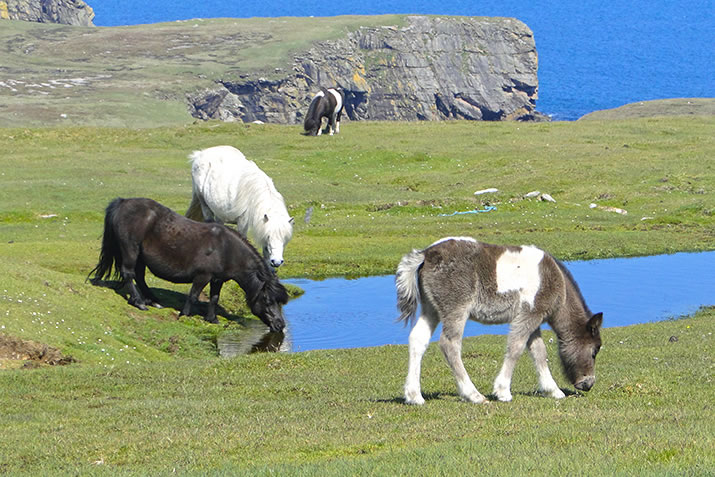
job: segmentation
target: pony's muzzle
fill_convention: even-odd
[[[277,268],[281,266],[284,262],[284,260],[280,259],[272,259],[270,260],[270,264],[273,268]]]
[[[588,391],[592,388],[595,383],[595,376],[588,376],[583,379],[574,385],[576,389],[580,390],[581,391]]]

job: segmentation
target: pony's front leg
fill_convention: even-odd
[[[219,297],[223,282],[218,280],[212,280],[210,283],[210,297],[208,306],[208,310],[205,319],[206,321],[212,323],[218,323],[216,316],[216,308],[218,303]]]
[[[421,369],[421,360],[429,344],[429,341],[437,324],[437,320],[426,315],[422,314],[416,322],[409,336],[409,351],[408,372],[404,388],[405,400],[407,404],[423,405],[425,401],[421,393],[420,379]]]
[[[558,399],[564,398],[565,395],[554,380],[548,367],[547,360],[547,354],[545,345],[541,336],[540,328],[538,328],[531,335],[527,344],[530,353],[534,362],[539,378],[539,391],[543,394],[550,397]]]
[[[322,117],[319,119],[318,130],[316,135],[318,136],[322,135],[323,123],[323,119]]]
[[[518,326],[515,327],[512,321],[512,327],[507,338],[507,349],[504,361],[500,372],[494,382],[493,392],[499,401],[507,402],[512,400],[512,395],[510,391],[512,377],[514,368],[516,363],[526,347],[527,341],[531,333]]]
[[[185,315],[187,316],[191,314],[192,305],[198,302],[198,296],[203,289],[209,281],[209,278],[201,277],[195,277],[193,283],[186,301],[180,315]]]
[[[467,317],[465,313],[463,316],[453,316],[443,321],[443,327],[442,334],[440,338],[440,347],[454,375],[460,397],[468,402],[477,403],[483,403],[487,401],[485,397],[477,390],[470,378],[463,364],[461,356],[461,349],[463,332]]]

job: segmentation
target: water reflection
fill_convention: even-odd
[[[267,352],[290,351],[291,347],[290,340],[284,332],[271,332],[268,327],[258,320],[247,320],[240,332],[228,332],[221,335],[217,338],[217,348],[221,357],[228,358],[258,352]]]
[[[301,279],[285,280],[304,289],[305,294],[289,303],[283,308],[288,322],[285,336],[268,336],[267,327],[258,321],[237,337],[223,336],[218,339],[221,356],[229,356],[257,351],[303,351],[317,349],[364,347],[407,343],[410,329],[395,321],[397,315],[394,276],[378,276],[349,280],[340,278],[315,281]],[[580,286],[587,303],[593,312],[604,311],[604,326],[609,327],[649,322],[692,313],[701,306],[715,304],[715,251],[700,253],[683,253],[645,257],[566,262],[567,266]],[[465,329],[465,336],[484,334],[507,334],[508,325],[484,325],[469,321]],[[438,327],[432,339],[438,339],[440,331]]]

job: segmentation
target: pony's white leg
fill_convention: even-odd
[[[499,401],[507,402],[512,400],[512,395],[510,391],[512,377],[514,368],[516,363],[526,347],[527,341],[531,333],[525,331],[523,326],[514,326],[514,322],[512,322],[512,327],[507,338],[507,348],[505,358],[501,369],[494,382],[493,392]]]
[[[465,368],[461,357],[462,337],[467,318],[467,313],[462,313],[461,317],[456,315],[446,320],[443,320],[443,330],[440,339],[440,347],[454,375],[456,381],[458,392],[461,398],[469,402],[476,403],[481,403],[486,402],[486,398],[478,391],[472,382]]]
[[[421,405],[425,402],[421,392],[420,382],[421,366],[421,360],[429,344],[429,341],[437,324],[437,320],[423,313],[416,322],[409,336],[409,357],[408,372],[404,388],[405,399],[406,403],[411,404]]]
[[[329,124],[329,134],[330,136],[334,135],[334,128],[335,124],[336,116],[337,115],[333,114],[330,119]]]
[[[340,130],[340,120],[338,117],[336,120],[335,133],[338,134],[339,134]]]
[[[547,360],[547,354],[545,345],[541,336],[540,328],[532,333],[527,345],[539,377],[539,391],[544,395],[558,399],[564,398],[565,395],[553,378],[548,367]]]

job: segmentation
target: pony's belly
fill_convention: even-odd
[[[501,324],[510,323],[513,319],[515,312],[514,307],[512,303],[505,303],[502,307],[488,306],[478,306],[474,308],[470,314],[469,319],[475,321],[485,324]]]

